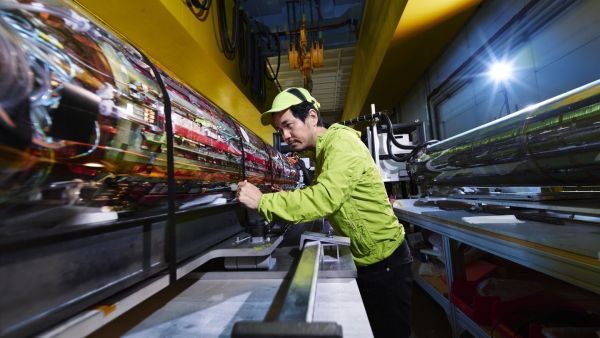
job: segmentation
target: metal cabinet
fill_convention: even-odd
[[[600,228],[594,224],[578,224],[552,225],[539,222],[525,221],[510,226],[494,224],[479,225],[466,222],[463,217],[473,216],[470,212],[459,210],[441,210],[437,208],[415,206],[415,200],[410,199],[396,201],[394,210],[400,221],[407,227],[413,225],[441,235],[442,250],[448,290],[459,275],[464,274],[464,269],[459,251],[463,243],[493,255],[576,286],[590,293],[594,298],[600,295]],[[456,306],[437,287],[415,272],[415,280],[446,312],[455,337],[459,337],[465,330],[476,337],[490,337],[491,328],[479,325]]]

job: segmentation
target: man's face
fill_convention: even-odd
[[[292,150],[297,152],[316,147],[315,146],[315,141],[316,119],[315,122],[311,112],[304,122],[293,115],[290,109],[288,110],[274,114],[273,119],[273,123],[275,128],[280,134],[284,141],[289,145]]]

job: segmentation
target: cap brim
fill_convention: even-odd
[[[262,125],[266,126],[268,125],[272,125],[273,121],[273,115],[280,112],[285,111],[291,107],[291,105],[289,106],[279,106],[273,107],[269,110],[261,114],[261,121]]]

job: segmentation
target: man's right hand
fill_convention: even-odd
[[[243,181],[238,183],[237,193],[237,197],[240,203],[246,207],[253,210],[258,209],[259,202],[262,196],[262,192],[254,185],[246,181]]]

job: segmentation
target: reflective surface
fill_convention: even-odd
[[[63,3],[58,1],[30,2],[1,1],[0,6],[0,235],[35,228],[49,228],[115,220],[149,214],[164,213],[167,205],[167,149],[164,105],[165,99],[170,99],[174,141],[174,156],[177,206],[202,205],[218,197],[232,199],[231,185],[245,178],[267,192],[274,184],[284,188],[296,187],[298,175],[282,156],[216,106],[165,72],[154,74],[151,67],[137,50]],[[156,76],[162,77],[167,93],[161,91]]]
[[[549,186],[600,185],[600,162],[598,158],[600,147],[600,80],[599,80],[569,92],[514,113],[505,117],[427,147],[410,161],[409,170],[412,178],[429,185],[474,186]]]

